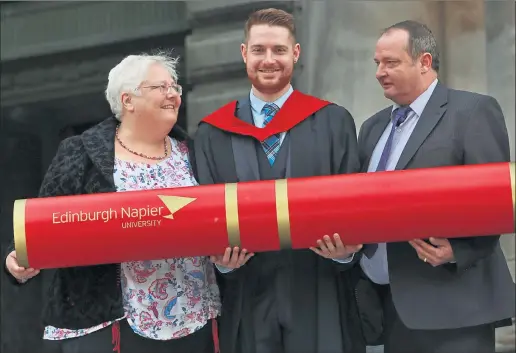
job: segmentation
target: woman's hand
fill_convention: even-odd
[[[247,249],[242,249],[241,252],[237,246],[232,249],[228,247],[223,255],[218,255],[210,257],[211,262],[219,266],[229,269],[236,269],[240,267],[246,263],[255,253],[247,253]]]
[[[14,277],[21,283],[23,283],[30,279],[39,274],[40,270],[32,268],[25,268],[20,266],[17,259],[16,251],[12,251],[6,258],[6,267],[10,274]]]

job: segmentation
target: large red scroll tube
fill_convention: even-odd
[[[460,166],[373,173],[214,185],[169,189],[17,200],[14,206],[14,229],[15,245],[20,266],[39,268],[53,268],[123,262],[128,261],[219,254],[229,245],[241,247],[253,252],[307,248],[316,245],[316,240],[327,234],[339,233],[347,244],[407,241],[415,238],[442,237],[453,238],[513,233],[515,225],[515,163],[495,163],[481,165]]]

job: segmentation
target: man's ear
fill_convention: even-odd
[[[421,55],[420,60],[421,69],[421,73],[425,73],[429,72],[432,68],[433,58],[431,54],[429,53],[425,53]]]
[[[242,43],[241,46],[241,52],[242,58],[245,64],[246,64],[247,58],[246,59],[247,55],[247,47],[245,43]]]
[[[298,63],[297,62],[299,59],[301,50],[299,42],[294,45],[294,63]]]

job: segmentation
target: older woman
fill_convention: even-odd
[[[48,290],[43,316],[45,328],[43,339],[58,341],[63,353],[102,353],[114,351],[124,353],[160,352],[213,353],[215,349],[213,319],[219,315],[220,300],[212,263],[205,256],[147,261],[135,261],[119,264],[57,269]],[[196,185],[189,161],[186,134],[176,126],[181,99],[182,88],[177,83],[176,60],[165,55],[131,55],[122,60],[109,74],[106,96],[114,115],[80,135],[63,140],[44,179],[40,192],[41,197],[135,190]],[[11,251],[6,259],[6,268],[18,284],[38,275],[39,270],[21,268],[16,259],[16,251]]]

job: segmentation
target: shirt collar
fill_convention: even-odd
[[[411,110],[415,112],[418,116],[420,118],[429,100],[432,95],[435,88],[438,82],[438,79],[435,79],[429,87],[415,100],[410,105]],[[401,106],[397,104],[393,104],[392,111],[393,111]]]
[[[255,96],[252,90],[251,89],[250,96],[250,100],[251,106],[254,111],[258,113],[261,113],[263,108],[267,103],[271,103],[271,102],[266,102]],[[273,102],[275,104],[280,108],[282,107],[282,106],[290,96],[293,92],[293,88],[290,84],[289,90],[283,94],[283,95]]]

